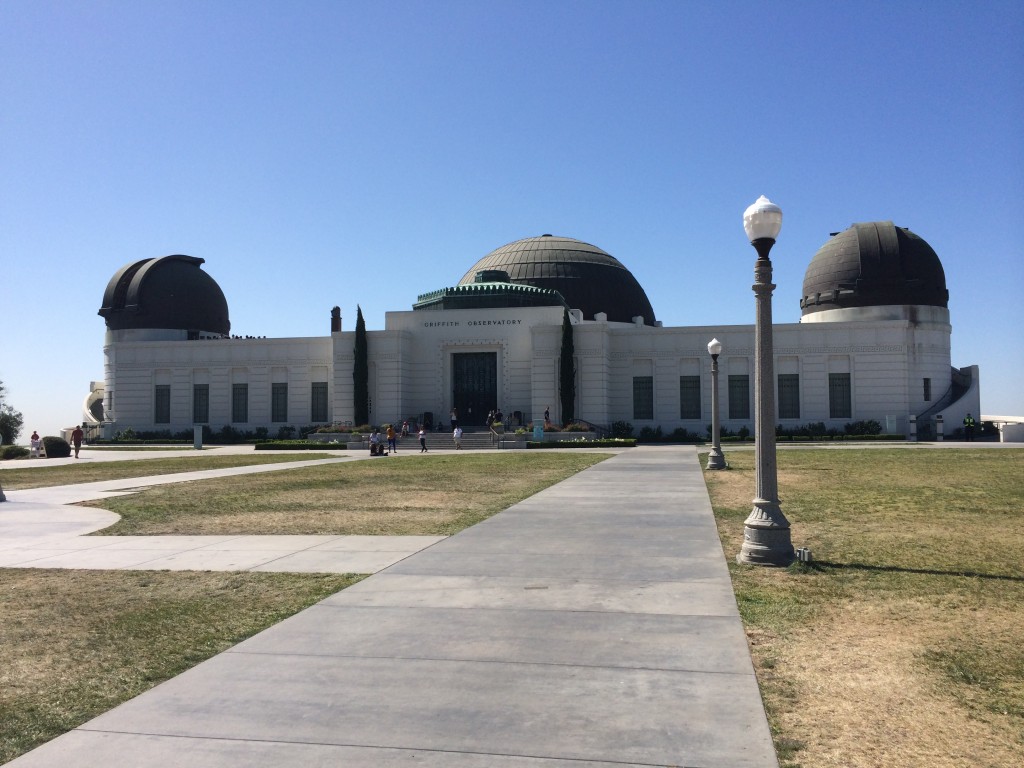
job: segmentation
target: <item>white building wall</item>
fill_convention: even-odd
[[[231,422],[232,383],[245,382],[249,387],[248,423],[233,425],[247,430],[265,425],[274,435],[281,424],[271,422],[271,384],[288,383],[288,422],[296,427],[311,423],[311,386],[314,381],[328,381],[330,421],[353,421],[354,332],[338,332],[321,338],[203,340],[147,339],[126,341],[109,332],[105,353],[105,388],[117,429],[181,431],[192,428],[193,384],[210,383],[210,427],[215,430]],[[711,417],[710,338],[723,342],[719,381],[722,424],[728,429],[754,428],[754,330],[751,325],[660,328],[595,320],[573,325],[578,379],[576,417],[607,426],[618,420],[671,432],[680,427],[702,434]],[[555,421],[561,420],[558,384],[562,313],[559,307],[524,309],[486,309],[387,313],[386,330],[367,332],[374,423],[417,417],[428,410],[446,424],[452,404],[451,358],[458,352],[493,351],[498,358],[497,406],[507,413],[522,411],[526,419],[539,419],[548,406]],[[939,312],[924,318],[904,317],[774,325],[775,371],[800,375],[800,418],[786,421],[793,426],[820,421],[837,428],[859,419],[902,419],[936,404],[950,385],[949,326]],[[829,372],[851,373],[851,415],[847,418],[829,418]],[[731,372],[750,376],[749,419],[729,419],[728,377]],[[699,374],[702,397],[700,419],[681,419],[679,376]],[[634,419],[633,382],[634,375],[651,375],[654,383],[654,419]],[[163,383],[171,385],[171,425],[154,425],[154,386]],[[923,378],[932,378],[932,401],[924,401]]]

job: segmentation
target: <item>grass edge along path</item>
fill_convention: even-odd
[[[4,763],[241,641],[360,579],[356,575],[0,569],[0,763]],[[508,506],[508,499],[519,500],[604,459],[611,454],[573,453],[520,454],[527,464],[510,461],[511,454],[425,458],[405,465],[416,476],[406,484],[397,476],[403,462],[349,462],[327,466],[366,467],[367,480],[384,490],[371,497],[322,473],[313,472],[330,491],[340,486],[340,500],[362,495],[369,513],[397,519],[414,513],[417,500],[440,499],[458,503],[448,483],[457,476],[467,487],[466,499],[484,502],[478,510],[450,512],[441,525],[451,533]],[[302,502],[295,496],[308,481],[297,469],[263,476],[288,499],[291,512]],[[178,502],[188,492],[203,500],[233,482],[229,477],[164,486]],[[395,487],[386,482],[397,483],[408,503],[399,509],[381,503]],[[256,492],[250,481],[247,487],[250,501],[275,495]],[[105,463],[101,466],[110,478],[116,475],[118,464]],[[146,502],[146,492],[119,498]],[[125,462],[137,468],[149,461]]]
[[[1024,763],[1024,628],[1019,607],[1024,601],[1024,450],[947,449],[922,451],[875,448],[850,451],[807,450],[778,452],[780,503],[790,523],[794,546],[809,546],[816,562],[779,569],[735,565],[754,490],[753,452],[726,452],[730,470],[704,473],[782,768],[833,766],[864,768],[887,765],[951,768],[968,765],[1014,768]]]
[[[321,453],[294,454],[290,453],[260,454],[253,453],[217,455],[190,453],[178,457],[58,464],[51,466],[19,467],[12,463],[0,470],[0,480],[7,491],[88,483],[100,481],[173,474],[196,471],[333,458],[340,458],[339,454]]]
[[[66,732],[359,580],[361,576],[329,574],[91,571],[0,569],[0,765]]]
[[[270,473],[237,476],[150,487],[134,494],[83,503],[116,512],[122,520],[94,535],[451,535],[607,458],[612,454],[575,451],[571,452],[514,452],[434,455],[334,463]]]

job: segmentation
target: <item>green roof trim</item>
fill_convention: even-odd
[[[457,285],[440,289],[419,295],[417,301],[413,306],[413,310],[434,309],[462,309],[549,306],[569,307],[561,294],[556,290],[509,282],[477,282]]]

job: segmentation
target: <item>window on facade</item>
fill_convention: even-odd
[[[154,395],[154,422],[158,424],[170,424],[170,385],[156,385]]]
[[[729,419],[750,419],[749,375],[728,375],[728,409]]]
[[[778,374],[778,418],[783,419],[800,419],[799,378],[799,374]]]
[[[232,388],[232,423],[244,423],[248,422],[248,384],[243,383],[239,384],[234,384]]]
[[[653,376],[633,376],[633,418],[638,420],[645,419],[653,419],[654,415],[653,380]]]
[[[851,378],[850,373],[829,373],[829,398],[830,418],[852,418]]]
[[[324,422],[328,421],[328,382],[313,382],[311,393],[311,422]]]
[[[680,419],[701,419],[701,402],[700,379],[699,375],[680,376]]]
[[[926,402],[932,400],[931,385],[931,378],[923,378],[923,398]]]
[[[287,411],[288,383],[273,383],[271,391],[271,422],[286,422],[288,419]]]
[[[193,388],[193,422],[200,424],[209,423],[209,384],[196,384]]]

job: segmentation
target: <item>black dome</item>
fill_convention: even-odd
[[[894,226],[891,221],[854,224],[845,231],[836,234],[819,249],[806,270],[800,304],[804,315],[831,309],[891,305],[930,305],[944,308],[948,306],[948,295],[943,268],[937,255],[927,242],[909,230]]]
[[[144,259],[124,266],[109,280],[98,315],[104,316],[109,330],[140,329],[172,329],[228,335],[230,328],[227,302],[221,289],[211,277],[199,268],[205,259],[181,255],[171,255],[165,257]]]
[[[654,312],[644,290],[623,264],[600,248],[575,239],[544,235],[516,241],[498,248],[477,262],[460,280],[459,285],[472,285],[478,272],[490,270],[506,271],[511,282],[556,290],[563,296],[570,307],[582,310],[584,318],[591,319],[598,312],[605,312],[611,322],[631,322],[634,316],[643,316],[645,324],[654,325]]]

